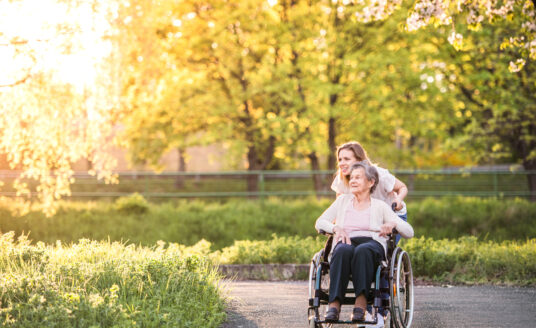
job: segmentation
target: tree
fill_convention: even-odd
[[[28,210],[33,191],[37,196],[39,205],[47,215],[54,214],[58,199],[71,193],[69,185],[73,182],[71,164],[86,157],[92,164],[94,174],[109,181],[115,180],[110,170],[114,161],[105,153],[110,144],[114,119],[113,102],[114,85],[96,79],[95,72],[102,72],[109,68],[101,59],[108,55],[106,43],[100,38],[104,32],[99,24],[108,13],[108,6],[102,1],[85,2],[81,1],[50,1],[37,2],[13,1],[3,2],[0,19],[0,54],[3,75],[0,90],[0,153],[6,154],[10,167],[21,171],[13,183],[19,200],[23,203],[22,211]],[[80,73],[80,67],[87,68]]]
[[[359,140],[373,149],[373,156],[382,158],[390,165],[423,167],[448,162],[454,159],[446,157],[446,150],[440,146],[449,135],[448,131],[460,121],[452,115],[450,105],[454,97],[444,82],[439,80],[432,83],[423,80],[445,77],[437,72],[434,66],[439,65],[436,46],[428,41],[426,32],[409,34],[403,32],[399,23],[406,12],[399,10],[386,19],[364,23],[354,15],[356,9],[350,6],[342,7],[342,3],[319,1],[320,6],[324,9],[318,11],[317,25],[306,28],[315,30],[317,49],[307,50],[307,54],[314,53],[316,61],[306,60],[305,53],[297,56],[300,65],[310,67],[304,80],[304,98],[308,98],[306,117],[322,128],[308,135],[302,153],[311,161],[313,170],[319,168],[317,152],[328,158],[325,167],[331,170],[335,169],[335,145],[350,140]],[[322,142],[312,142],[322,137]]]
[[[133,116],[126,131],[135,131],[142,126],[150,129],[154,126],[166,146],[153,149],[155,156],[179,138],[204,130],[202,137],[205,141],[221,140],[230,145],[239,162],[245,157],[248,170],[253,171],[271,168],[281,155],[281,145],[289,141],[295,128],[303,125],[299,120],[303,109],[299,97],[295,97],[295,82],[288,76],[293,74],[291,66],[292,56],[291,42],[286,39],[290,34],[280,24],[282,18],[268,5],[259,1],[238,2],[216,1],[209,3],[194,1],[186,1],[181,3],[169,2],[158,10],[165,13],[162,20],[144,22],[149,25],[139,33],[149,33],[159,49],[148,61],[155,60],[169,69],[163,73],[157,73],[150,83],[157,86],[158,93],[142,90],[147,87],[137,80],[126,88],[139,91],[128,93],[135,94],[138,100],[133,102],[137,108],[133,111],[157,113],[148,119],[142,114]],[[194,130],[162,129],[162,125],[146,124],[153,119],[163,124],[191,127],[196,126]],[[143,139],[150,143],[155,142],[153,134],[137,133],[141,137],[135,142],[146,149]],[[257,180],[252,174],[248,182],[248,190],[255,191]],[[172,99],[177,100],[172,107],[168,105]],[[190,124],[182,124],[187,117]],[[160,122],[159,117],[169,118]],[[140,101],[141,97],[152,101]],[[167,96],[174,93],[175,97]]]
[[[466,27],[470,30],[477,30],[486,23],[493,25],[506,21],[515,23],[514,28],[504,38],[505,45],[513,49],[517,59],[510,62],[510,71],[521,70],[527,61],[536,59],[536,21],[535,0],[507,0],[503,1],[485,0],[461,0],[452,2],[448,0],[416,0],[408,13],[406,21],[406,30],[413,31],[429,26],[440,27],[446,25],[452,27],[448,38],[449,42],[458,50],[463,44],[463,34],[458,32],[455,26]],[[403,0],[382,1],[378,0],[360,1],[354,15],[364,22],[382,20],[394,13],[399,7],[403,6]],[[342,1],[343,5],[353,6],[353,1]]]
[[[512,73],[511,64],[519,54],[496,40],[501,40],[514,33],[519,23],[515,20],[506,21],[481,29],[468,38],[462,48],[458,51],[448,50],[449,59],[452,64],[445,68],[445,74],[453,75],[452,83],[458,91],[460,105],[457,109],[456,115],[464,118],[464,133],[455,140],[454,147],[461,145],[473,154],[477,161],[482,162],[507,161],[521,164],[525,170],[536,171],[536,96],[536,79],[534,75],[536,68],[534,61],[529,61],[518,71]],[[536,192],[536,175],[528,174],[528,185],[534,199]]]

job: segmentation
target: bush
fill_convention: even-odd
[[[219,278],[206,259],[196,256],[187,256],[182,252],[187,249],[173,244],[166,248],[161,244],[153,248],[129,246],[118,243],[109,243],[84,240],[70,246],[65,246],[60,243],[53,247],[40,243],[35,246],[29,245],[24,237],[14,242],[12,233],[0,236],[0,272],[2,279],[0,286],[0,326],[5,327],[73,327],[218,327],[225,318],[223,303],[217,287]]]
[[[511,283],[519,285],[536,285],[536,239],[531,239],[524,242],[508,241],[498,242],[490,241],[480,242],[474,237],[464,237],[454,240],[434,240],[430,238],[421,237],[403,241],[401,246],[410,254],[414,271],[414,275],[438,281],[484,283],[492,282],[505,283]]]
[[[122,197],[118,198],[115,202],[116,210],[125,214],[146,214],[149,210],[149,204],[145,198],[141,194],[135,193],[126,197]]]
[[[402,241],[400,245],[410,255],[414,276],[440,282],[463,283],[495,283],[525,285],[536,285],[536,239],[516,242],[512,241],[497,242],[491,241],[478,241],[476,237],[464,237],[454,240],[434,240],[430,238],[421,237]],[[214,261],[223,264],[309,263],[312,256],[324,246],[325,238],[321,237],[300,239],[296,237],[278,237],[274,235],[272,239],[267,241],[237,241],[231,246],[210,255]]]
[[[309,237],[304,239],[297,237],[278,237],[274,234],[271,241],[236,241],[232,246],[224,248],[221,252],[217,252],[213,255],[219,263],[226,264],[255,264],[278,263],[282,264],[287,263],[308,263],[314,253],[323,247],[325,241],[320,237],[315,238]]]
[[[214,250],[233,245],[234,240],[269,240],[274,232],[281,237],[299,236],[304,238],[317,236],[314,226],[315,221],[330,204],[330,200],[303,199],[299,200],[285,200],[274,198],[263,200],[230,200],[222,203],[185,200],[153,205],[137,195],[129,198],[121,198],[114,203],[102,202],[63,202],[57,214],[51,218],[47,218],[40,212],[32,212],[22,217],[13,217],[0,205],[0,232],[14,231],[17,235],[30,232],[31,240],[53,243],[57,240],[74,242],[80,239],[123,241],[136,244],[153,245],[159,240],[187,245],[193,245],[202,239],[210,241]],[[536,227],[532,222],[536,214],[536,204],[527,201],[468,198],[445,198],[441,199],[430,199],[408,204],[409,221],[413,226],[417,235],[440,239],[446,238],[453,239],[467,235],[475,236],[482,240],[522,240],[536,238]]]
[[[520,240],[536,237],[536,226],[530,222],[536,215],[536,204],[522,199],[507,199],[461,197],[437,199],[428,198],[420,202],[408,204],[409,221],[415,229],[416,235],[431,237],[436,239],[449,238],[456,238],[466,235],[471,235],[483,239],[489,239],[498,241],[515,239]]]

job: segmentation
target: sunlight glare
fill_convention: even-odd
[[[98,76],[98,65],[105,57],[110,55],[112,48],[111,43],[102,38],[110,29],[110,25],[107,20],[105,14],[92,7],[92,3],[78,3],[74,5],[65,1],[51,0],[28,0],[12,2],[0,2],[0,71],[4,72],[0,78],[0,85],[19,79],[27,72],[52,72],[57,81],[72,84],[79,93],[88,88],[92,88]],[[104,11],[110,8],[100,6]]]

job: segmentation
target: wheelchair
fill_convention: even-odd
[[[325,305],[327,310],[329,295],[329,254],[333,240],[333,235],[329,236],[324,248],[315,254],[311,261],[309,273],[309,296],[308,319],[310,328],[330,328],[337,324],[351,324],[357,327],[365,327],[369,325],[376,325],[378,321],[379,309],[384,308],[385,327],[396,328],[410,328],[413,319],[414,305],[414,290],[412,269],[409,254],[396,245],[396,228],[389,237],[387,244],[387,259],[381,263],[376,272],[375,280],[372,284],[367,300],[368,308],[372,318],[371,320],[355,323],[351,321],[326,322],[321,314],[321,306]],[[344,300],[341,301],[341,306],[355,303],[354,288],[346,288]],[[389,282],[387,286],[381,284],[382,279]],[[320,233],[328,235],[321,230]]]

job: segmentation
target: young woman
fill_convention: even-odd
[[[337,156],[339,168],[331,187],[338,195],[342,194],[346,194],[350,192],[348,181],[349,169],[351,165],[357,162],[364,161],[371,165],[371,163],[364,148],[357,141],[353,141],[340,145],[337,149]],[[407,221],[407,214],[406,205],[403,201],[408,192],[406,185],[399,180],[386,169],[376,166],[379,177],[378,186],[371,195],[374,198],[382,200],[390,206],[392,203],[396,203],[396,214],[405,221]]]
[[[386,255],[387,243],[387,234],[391,233],[395,227],[404,238],[413,238],[413,227],[398,217],[385,202],[371,197],[379,181],[379,176],[376,168],[363,162],[358,162],[348,168],[349,178],[349,193],[341,194],[317,220],[315,226],[316,230],[323,230],[334,235],[330,270],[329,307],[325,320],[329,322],[335,322],[339,320],[340,308],[351,272],[356,299],[352,317],[353,322],[363,321],[366,310],[366,299],[377,268]]]

